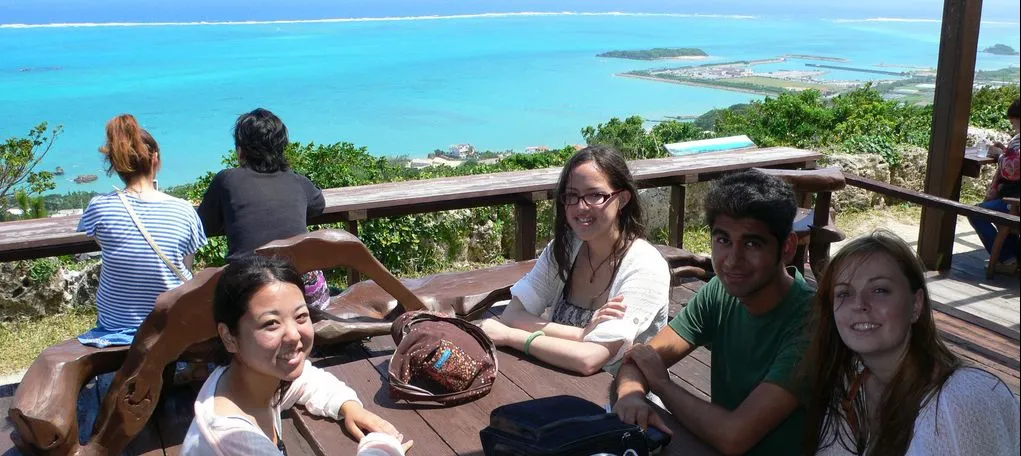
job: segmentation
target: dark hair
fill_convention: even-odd
[[[110,120],[106,126],[106,142],[99,150],[105,157],[107,164],[106,172],[109,176],[115,171],[126,185],[137,177],[149,175],[153,172],[156,162],[156,157],[159,152],[159,146],[149,132],[142,128],[135,117],[129,114],[122,114]]]
[[[1021,118],[1021,98],[1018,98],[1010,105],[1007,111],[1007,118]]]
[[[248,311],[248,305],[251,297],[266,285],[277,282],[281,282],[293,284],[303,291],[304,286],[301,274],[288,262],[282,259],[265,257],[257,255],[249,255],[227,265],[221,275],[217,284],[214,295],[213,312],[215,322],[225,324],[232,334],[236,334],[239,319]]]
[[[553,257],[557,264],[559,277],[566,282],[569,276],[572,264],[571,259],[571,240],[573,233],[567,221],[566,208],[562,198],[567,192],[568,181],[573,170],[584,163],[593,162],[605,175],[614,191],[628,191],[631,195],[630,201],[618,213],[618,227],[620,235],[611,249],[611,269],[615,271],[627,250],[635,239],[645,238],[645,227],[643,223],[643,210],[635,182],[626,162],[617,150],[609,146],[593,145],[578,151],[570,158],[561,171],[555,193],[555,209]]]
[[[763,222],[778,242],[778,250],[782,249],[785,240],[792,230],[797,208],[794,192],[789,184],[780,179],[753,169],[731,174],[713,182],[706,197],[704,205],[708,226],[712,229],[718,216],[725,215],[736,219],[749,218]]]
[[[262,108],[258,108],[248,113],[242,114],[236,121],[234,131],[235,148],[243,154],[242,167],[246,167],[261,173],[269,173],[288,170],[290,166],[285,154],[285,150],[289,142],[287,129],[281,119],[271,112]]]
[[[959,358],[951,352],[937,332],[925,279],[925,269],[912,249],[893,233],[880,230],[851,241],[834,256],[823,272],[813,306],[812,319],[813,337],[799,370],[799,377],[812,386],[808,405],[804,452],[815,455],[820,446],[839,444],[856,454],[862,454],[867,450],[870,455],[904,455],[910,443],[915,421],[927,397],[935,397],[951,374],[962,364]],[[923,291],[923,304],[919,317],[911,326],[907,351],[880,401],[878,435],[870,435],[870,419],[860,394],[851,404],[857,417],[858,434],[847,432],[843,422],[848,419],[843,409],[844,402],[849,396],[851,384],[858,372],[858,357],[840,338],[834,318],[834,288],[840,272],[845,267],[865,267],[875,255],[885,255],[894,260],[906,278],[911,292]]]

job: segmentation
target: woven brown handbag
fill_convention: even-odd
[[[498,370],[495,343],[477,326],[462,319],[438,315],[424,311],[402,313],[394,322],[391,329],[391,334],[397,347],[391,359],[388,372],[391,397],[395,400],[403,399],[409,401],[432,401],[447,405],[453,405],[471,401],[489,393],[496,378]]]

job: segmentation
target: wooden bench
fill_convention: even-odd
[[[221,268],[211,268],[198,272],[193,279],[159,296],[154,309],[142,324],[129,348],[97,349],[82,346],[73,340],[49,348],[33,363],[15,394],[9,415],[16,428],[11,440],[27,453],[60,455],[75,454],[93,455],[118,454],[146,425],[161,397],[164,368],[197,346],[207,348],[216,335],[212,314],[212,297]],[[397,299],[405,309],[425,309],[427,305],[387,271],[355,236],[342,231],[323,230],[272,243],[257,250],[258,254],[289,258],[301,272],[338,266],[352,267],[374,279],[376,284]],[[87,379],[117,367],[109,392],[102,402],[91,439],[83,446],[79,445],[75,406],[79,391]]]

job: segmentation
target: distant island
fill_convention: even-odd
[[[619,58],[637,60],[653,60],[676,59],[700,59],[709,56],[706,52],[698,48],[654,48],[645,50],[617,50],[605,52],[597,55],[597,57]]]
[[[78,184],[89,183],[97,180],[98,176],[94,174],[85,174],[83,175],[79,175],[74,178],[74,182]]]
[[[1015,50],[1011,47],[1007,45],[1003,44],[997,44],[987,48],[982,52],[984,52],[996,55],[1019,55],[1019,52]]]

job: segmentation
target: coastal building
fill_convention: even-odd
[[[549,151],[549,147],[542,145],[544,146],[529,146],[524,149],[524,153],[529,154],[535,153],[548,152]]]
[[[476,149],[470,144],[457,144],[449,147],[447,155],[453,158],[458,159],[468,159],[473,157],[477,155]]]

